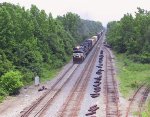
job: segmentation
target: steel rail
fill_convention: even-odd
[[[49,90],[45,92],[45,94],[36,101],[27,111],[23,112],[24,113],[20,116],[23,117],[28,117],[33,110],[39,105],[42,100],[44,100],[44,99],[56,86],[64,77],[71,69],[72,67],[73,69],[74,64],[72,64],[65,72],[55,83],[51,86],[51,90],[50,88]]]
[[[77,116],[78,112],[78,111],[80,107],[81,102],[84,96],[84,93],[87,86],[87,84],[91,74],[90,71],[91,71],[93,66],[94,66],[93,63],[96,59],[96,55],[98,55],[97,52],[99,48],[97,46],[95,51],[91,57],[88,61],[79,77],[78,78],[78,79],[74,87],[71,91],[71,93],[68,97],[68,98],[64,104],[62,108],[59,112],[59,113],[58,117],[64,117],[65,113],[65,112],[67,108],[70,104],[69,104],[74,96],[75,92],[79,93],[78,94],[74,100],[75,100],[75,104],[72,106],[73,108],[70,114],[69,113],[69,117],[73,117]],[[81,91],[77,91],[81,81],[83,77],[85,77],[84,80],[85,80],[83,84],[81,86],[83,87],[79,90]]]
[[[145,85],[145,83],[141,85],[136,91],[131,99],[132,99],[129,104],[127,108],[126,115],[126,117],[128,117],[131,107],[131,106],[137,95],[140,91],[141,89],[142,91],[142,89]]]
[[[150,92],[150,86],[147,86],[144,91],[141,99],[140,98],[139,108],[139,112],[138,116],[141,117],[142,117],[141,112],[142,114],[142,109],[143,105],[146,100],[147,97]]]
[[[106,90],[105,91],[106,95],[105,93],[106,97],[106,117],[111,117],[113,115],[117,115],[115,116],[120,117],[119,106],[118,107],[119,99],[118,92],[116,86],[117,85],[114,77],[113,70],[112,57],[109,50],[105,47],[104,47],[107,52],[106,59],[106,74],[105,72],[106,78],[106,82],[105,80],[106,86],[105,84],[106,88],[105,86]],[[108,59],[110,62],[110,64],[109,64],[111,68],[109,70],[111,70],[112,85],[111,87],[109,83],[108,85],[108,68],[107,69],[108,65]],[[115,103],[116,110],[112,110],[115,108],[110,108],[110,100],[114,102],[112,103],[116,102]],[[113,88],[111,93],[110,91],[108,91],[112,88]],[[112,112],[114,113],[109,113]]]

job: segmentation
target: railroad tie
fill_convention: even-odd
[[[92,117],[97,117],[95,116],[89,116],[92,115],[96,114],[96,111],[100,108],[96,106],[98,105],[94,105],[92,106],[87,110],[90,111],[86,114],[84,115]]]
[[[101,83],[100,81],[99,83],[97,83],[96,85],[92,85],[95,87],[99,87]]]
[[[96,80],[101,80],[101,77],[95,77],[97,78],[93,78]]]
[[[101,90],[101,87],[97,87],[95,88],[93,89],[95,90]]]
[[[97,113],[95,112],[89,112],[91,113],[87,113],[86,116],[92,115]]]

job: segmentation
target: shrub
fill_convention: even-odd
[[[134,54],[130,55],[127,57],[135,62],[144,63],[142,64],[149,63],[150,63],[150,55],[146,56],[147,55],[141,55]]]
[[[4,90],[4,89],[0,87],[0,104],[8,94],[8,92]]]
[[[8,72],[3,75],[2,76],[0,80],[0,84],[3,89],[7,91],[8,91],[9,95],[15,94],[19,93],[19,90],[23,85],[22,81],[21,83],[22,76],[20,72],[18,71],[10,71]]]
[[[6,96],[7,95],[7,91],[6,91],[2,88],[0,88],[0,96]]]

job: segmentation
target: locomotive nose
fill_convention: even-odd
[[[78,53],[75,55],[78,57],[81,55]]]

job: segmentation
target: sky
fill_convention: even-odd
[[[0,3],[7,2],[15,4],[20,4],[18,5],[23,6],[27,9],[28,9],[32,6],[30,5],[33,4],[37,6],[40,10],[45,10],[47,14],[52,13],[52,14],[54,18],[58,16],[58,15],[62,15],[61,16],[67,13],[68,12],[72,12],[78,14],[82,19],[86,19],[91,20],[98,21],[102,22],[103,26],[106,26],[108,22],[112,21],[116,21],[120,20],[123,16],[125,14],[130,13],[134,15],[134,14],[137,10],[137,7],[150,11],[150,1],[148,0],[0,0]]]

